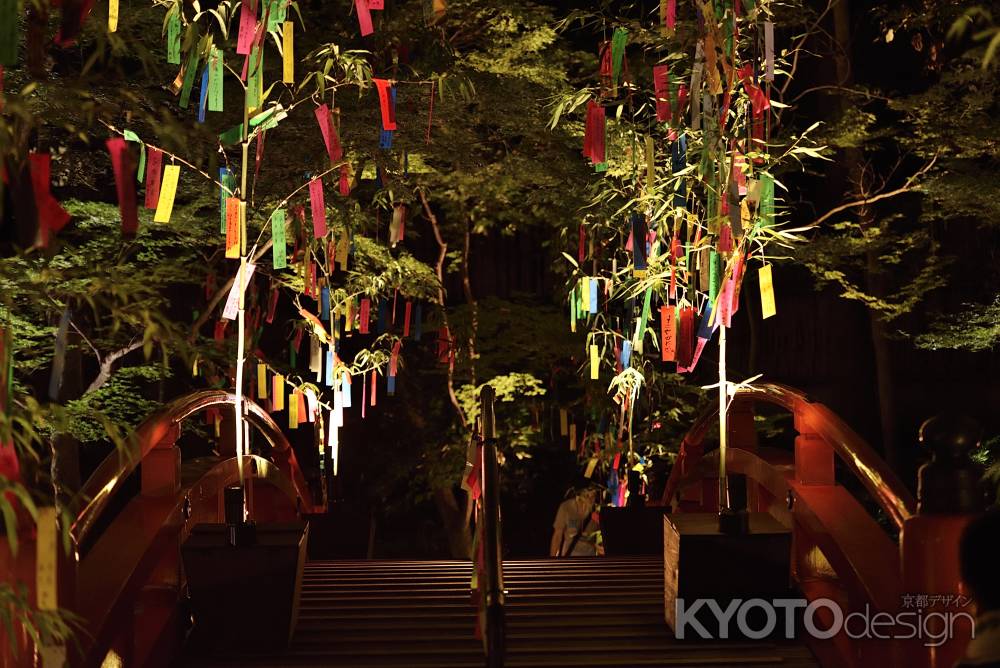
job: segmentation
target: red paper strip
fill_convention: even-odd
[[[138,223],[135,184],[132,173],[132,162],[131,155],[128,150],[126,140],[120,137],[107,139],[106,144],[111,158],[115,179],[120,212],[123,236],[130,237],[134,236],[138,230]]]
[[[688,95],[688,87],[684,84],[680,84],[678,88],[678,94],[677,107],[675,119],[675,123],[680,123],[683,116],[685,107],[686,107]]]
[[[405,308],[403,330],[403,336],[407,338],[410,334],[410,328],[412,308],[412,302],[408,301],[405,304]]]
[[[653,67],[653,75],[656,103],[656,114],[658,122],[664,122],[670,120],[671,113],[670,106],[669,71],[667,64],[659,65]]]
[[[61,206],[50,191],[50,177],[51,162],[50,155],[46,153],[30,153],[29,158],[29,168],[32,186],[35,199],[39,230],[39,240],[42,246],[47,246],[52,236],[64,227],[71,217]]]
[[[578,262],[582,264],[584,262],[586,255],[586,232],[585,227],[582,223],[579,228],[578,257]]]
[[[370,403],[372,407],[376,406],[377,400],[377,374],[376,370],[373,370],[371,376]]]
[[[358,16],[360,31],[362,36],[366,36],[374,33],[368,0],[355,0],[355,5]]]
[[[236,53],[242,55],[249,55],[256,35],[257,21],[256,13],[249,0],[242,0],[240,11],[240,19],[237,44]],[[244,73],[246,69],[246,62],[244,68]]]
[[[439,331],[438,338],[437,355],[439,363],[447,363],[450,359],[451,345],[450,332],[447,327],[441,327]]]
[[[348,165],[346,164],[341,166],[339,177],[339,195],[346,196],[350,195],[351,188],[350,183],[350,173]]]
[[[277,288],[273,288],[269,298],[268,308],[266,318],[266,323],[273,323],[279,296],[279,292]]]
[[[316,178],[309,183],[310,201],[314,238],[321,238],[325,237],[327,233],[327,229],[322,179]]]
[[[583,154],[591,160],[592,164],[598,164],[605,161],[605,126],[606,122],[605,109],[592,100],[588,102]]]
[[[372,80],[376,86],[379,98],[383,130],[389,131],[397,129],[393,106],[391,102],[391,81],[376,78]],[[365,0],[359,0],[360,3]]]
[[[667,9],[665,15],[666,28],[673,30],[676,25],[676,0],[660,0],[667,2]]]
[[[384,0],[368,0],[368,6],[369,10],[384,10]]]
[[[162,152],[154,148],[149,148],[147,156],[147,169],[145,181],[146,183],[145,208],[155,210],[158,204],[161,181],[162,163]]]
[[[343,152],[339,137],[333,124],[331,112],[328,105],[324,104],[317,107],[314,112],[321,131],[329,158],[333,162],[339,161],[343,156]]]
[[[369,298],[366,297],[361,299],[359,332],[362,334],[369,334],[369,329],[370,311],[371,303]]]
[[[312,412],[307,417],[307,413],[305,397],[303,392],[296,391],[298,405],[297,416],[299,425],[305,423],[307,420],[311,422]]]
[[[694,324],[695,308],[688,306],[681,308],[680,313],[679,332],[676,350],[676,356],[678,367],[688,367],[693,359],[694,349]]]
[[[394,344],[391,352],[389,366],[389,376],[396,376],[398,369],[398,359],[402,341],[397,339]]]
[[[74,44],[84,22],[93,8],[94,0],[63,0],[62,7],[61,25],[54,39],[54,43],[61,48],[68,48]]]

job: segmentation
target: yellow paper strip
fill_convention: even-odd
[[[58,543],[57,512],[54,507],[43,507],[38,510],[37,522],[36,561],[36,582],[37,606],[39,610],[56,610],[58,606],[57,585],[57,555]]]
[[[590,479],[592,476],[596,467],[598,460],[595,456],[588,461],[586,469],[584,473],[585,478]]]
[[[289,428],[293,429],[297,429],[299,423],[298,412],[299,403],[298,396],[298,392],[297,390],[293,392],[290,398],[288,406],[288,414]]]
[[[169,222],[172,212],[176,191],[178,185],[180,169],[180,165],[169,165],[164,169],[158,204],[154,216],[154,222],[161,223],[165,223]]]
[[[559,413],[560,415],[560,436],[568,436],[568,411],[565,409],[560,409]]]
[[[276,411],[280,411],[284,409],[284,377],[277,373],[273,378],[273,390],[272,394],[273,410]]]
[[[761,267],[758,272],[760,287],[762,310],[762,318],[766,319],[776,314],[776,306],[772,278],[771,265],[768,264]]]
[[[113,33],[117,31],[119,15],[119,0],[109,0],[109,7],[108,24],[109,32]]]
[[[592,380],[599,380],[599,371],[600,359],[598,345],[590,345],[590,372]]]
[[[576,451],[577,447],[577,426],[575,423],[569,425],[569,446],[571,451]]]
[[[582,310],[584,314],[588,314],[591,310],[590,305],[590,277],[582,277],[582,292],[581,296],[582,300]]]
[[[262,364],[257,364],[258,395],[259,399],[265,399],[268,397],[267,376],[267,368]]]
[[[293,21],[286,21],[283,25],[283,38],[282,42],[283,54],[283,83],[294,84],[294,42]]]

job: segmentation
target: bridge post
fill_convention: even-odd
[[[178,423],[172,423],[165,434],[157,444],[143,457],[141,467],[141,492],[144,497],[156,497],[176,494],[180,488],[181,453],[176,443],[180,435],[180,427]]]
[[[806,420],[802,412],[797,409],[794,413],[794,427],[798,434],[795,439],[794,445],[795,453],[795,479],[799,484],[810,485],[835,485],[834,464],[834,450],[815,430]]]
[[[949,615],[955,620],[943,645],[929,648],[916,641],[909,646],[908,665],[936,668],[950,668],[962,655],[971,635],[972,606],[956,604],[955,598],[969,596],[961,581],[959,561],[959,540],[966,526],[982,508],[983,498],[978,486],[981,472],[969,455],[979,444],[981,429],[974,419],[962,416],[938,415],[924,422],[919,433],[920,443],[932,451],[932,460],[921,467],[918,473],[918,512],[904,522],[900,538],[900,549],[904,598],[921,612]],[[971,617],[957,617],[962,612]]]
[[[754,453],[758,451],[758,442],[755,421],[754,403],[749,400],[742,400],[734,399],[728,411],[727,424],[729,433],[728,438],[730,447]],[[737,474],[729,474],[731,481],[731,487],[738,489],[742,487],[745,491],[745,508],[749,512],[767,511],[771,500],[764,489],[745,475]],[[740,482],[736,480],[738,475]]]
[[[169,549],[164,550],[163,555],[153,566],[148,578],[134,599],[133,614],[123,623],[114,645],[115,652],[128,665],[154,665],[162,648],[156,646],[157,637],[143,631],[149,628],[166,628],[170,630],[159,638],[181,634],[182,623],[177,614],[177,604],[180,596],[181,580],[180,553],[180,534],[170,532],[168,540],[172,542]],[[141,464],[141,495],[153,503],[172,503],[181,487],[181,452],[177,444],[180,434],[180,423],[172,422],[165,434],[143,458]]]

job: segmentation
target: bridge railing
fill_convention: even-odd
[[[93,666],[104,665],[166,666],[183,639],[183,575],[179,548],[196,523],[223,521],[223,489],[243,479],[250,516],[260,521],[289,521],[312,509],[312,498],[290,445],[275,422],[261,407],[244,399],[248,420],[270,445],[263,454],[244,456],[241,471],[238,459],[196,460],[184,468],[178,443],[181,422],[198,412],[213,408],[234,410],[235,395],[222,391],[203,391],[184,396],[142,422],[125,452],[112,453],[95,471],[80,493],[83,501],[70,530],[73,549],[69,556],[60,555],[57,573],[60,605],[80,617],[83,627],[77,637],[78,648],[70,647],[71,665]],[[26,536],[16,558],[5,553],[7,578],[28,583],[33,596],[35,581],[35,549],[30,536]],[[141,488],[109,522],[106,517],[115,497],[138,467]],[[25,642],[17,662],[10,656],[0,656],[4,666],[34,666],[31,643]]]
[[[882,459],[827,407],[790,388],[772,383],[737,391],[728,410],[729,449],[726,456],[729,475],[746,475],[748,511],[767,511],[793,530],[792,578],[807,600],[833,599],[844,612],[900,612],[910,595],[953,595],[961,590],[958,568],[957,538],[969,515],[918,515],[915,499]],[[915,640],[850,639],[844,632],[828,640],[809,640],[814,652],[825,666],[865,667],[874,665],[934,667],[952,666],[969,639],[967,625],[956,626],[954,636],[936,648]],[[718,450],[706,454],[703,439],[719,414],[716,407],[699,418],[683,440],[661,500],[679,511],[718,511]],[[792,413],[797,434],[792,454],[758,447],[754,419],[756,403],[777,405]],[[849,490],[836,482],[835,459],[839,458],[887,518],[896,541]]]
[[[479,554],[474,555],[475,565],[479,572],[481,597],[480,602],[484,613],[481,628],[483,635],[487,668],[503,668],[505,653],[505,624],[502,549],[502,530],[501,526],[499,469],[495,412],[495,390],[487,384],[481,391],[479,466],[481,491],[477,525]]]

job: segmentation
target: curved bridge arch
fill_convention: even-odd
[[[228,408],[231,412],[235,406],[235,394],[222,390],[204,390],[180,397],[150,416],[137,428],[133,437],[129,440],[127,453],[119,451],[108,456],[87,480],[79,495],[82,504],[72,527],[71,533],[77,545],[82,543],[121,486],[138,465],[157,450],[172,448],[179,435],[179,424],[196,413],[213,408]],[[292,448],[281,430],[271,417],[261,406],[244,398],[243,403],[247,409],[246,420],[262,434],[270,447],[269,457],[289,479],[303,507],[307,512],[312,510],[311,495]]]
[[[183,467],[177,441],[183,421],[202,411],[213,408],[235,410],[235,394],[220,390],[205,390],[180,397],[146,419],[130,438],[126,453],[111,453],[85,484],[80,496],[84,500],[70,531],[77,550],[70,564],[60,565],[60,578],[71,580],[69,607],[84,620],[80,665],[102,665],[109,656],[124,665],[167,665],[185,623],[180,612],[184,581],[179,549],[194,524],[223,522],[222,490],[242,479],[246,485],[248,510],[254,519],[289,521],[313,511],[312,497],[291,446],[276,423],[262,407],[244,398],[247,421],[260,432],[269,447],[266,456],[245,455],[241,472],[236,458],[193,460]],[[96,526],[113,498],[141,463],[141,490],[97,536]],[[86,540],[91,547],[81,556],[79,548]]]
[[[726,456],[727,473],[746,475],[748,511],[768,512],[792,530],[791,577],[807,600],[833,599],[844,613],[871,611],[902,612],[904,593],[960,592],[957,541],[969,515],[919,515],[913,495],[872,448],[829,409],[798,390],[772,383],[736,391],[728,411],[729,445]],[[926,647],[921,640],[852,639],[842,632],[828,640],[807,639],[822,666],[864,668],[875,665],[937,667],[952,666],[964,649],[969,629],[959,627],[940,647]],[[718,510],[718,449],[706,453],[703,438],[719,417],[717,404],[700,416],[683,439],[661,501],[673,505],[674,512],[713,512]],[[796,432],[794,452],[758,447],[754,421],[755,404],[772,404],[793,413]],[[857,498],[836,480],[834,459],[839,459],[885,516],[881,524]],[[821,628],[832,623],[819,614]]]

